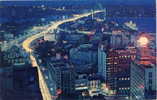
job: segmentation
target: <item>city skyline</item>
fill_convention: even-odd
[[[146,1],[138,0],[139,1],[123,0],[101,0],[97,1],[79,0],[74,1],[68,0],[61,0],[52,2],[48,0],[39,2],[38,1],[28,2],[21,0],[15,2],[5,1],[1,0],[0,3],[1,7],[0,8],[1,13],[0,16],[0,90],[0,99],[3,100],[77,100],[152,100],[157,99],[157,87],[156,82],[157,78],[156,55],[157,54],[156,47],[156,11],[153,0],[152,1],[144,0]]]

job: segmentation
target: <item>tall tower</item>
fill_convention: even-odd
[[[3,53],[1,49],[1,45],[2,46],[0,43],[0,66],[4,65],[2,64],[3,62]]]
[[[92,21],[94,18],[94,10],[93,9],[91,10],[92,14]]]
[[[104,20],[106,20],[107,14],[107,10],[108,9],[104,8]]]
[[[107,56],[105,51],[106,47],[102,44],[98,47],[98,74],[102,76],[105,80],[106,82],[106,58]]]

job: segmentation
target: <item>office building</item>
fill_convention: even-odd
[[[145,100],[145,85],[146,87],[145,82],[145,67],[141,65],[137,64],[134,62],[131,63],[130,72],[130,81],[129,79],[130,83],[130,87],[128,87],[128,90],[130,91],[129,95],[130,93],[130,100]],[[124,88],[123,88],[124,90],[126,89]]]
[[[0,67],[4,66],[3,65],[3,52],[1,50],[1,43],[0,46]]]
[[[19,47],[15,46],[12,47],[8,50],[3,53],[4,64],[7,66],[10,65],[24,65],[29,63],[29,59],[28,59],[27,55],[25,55]]]
[[[39,87],[39,83],[37,69],[29,66],[30,67],[26,66],[25,67],[9,66],[11,67],[0,68],[0,100],[43,100],[42,97],[41,92]]]
[[[107,72],[105,71],[107,71],[106,66],[106,58],[107,60],[106,48],[105,44],[100,44],[98,48],[98,74],[102,76],[104,79],[105,81],[106,79]]]
[[[121,89],[130,87],[129,80],[130,82],[130,75],[131,75],[130,71],[131,66],[131,62],[135,60],[136,51],[134,47],[129,47],[125,49],[119,49],[115,50],[111,49],[108,51],[107,59],[106,63],[107,61],[107,68],[106,72],[107,76],[107,84],[110,90],[112,90],[113,95],[117,95],[126,96],[130,94],[126,92],[117,91],[118,86]]]
[[[56,80],[57,84],[57,88],[61,89],[64,95],[70,95],[75,93],[75,73],[73,67],[69,65],[59,66],[61,65],[57,66],[59,65],[55,66],[57,77],[57,82]]]
[[[150,66],[152,65],[148,66],[145,68],[145,95],[148,100],[151,99],[157,99],[157,95],[156,97],[157,91],[157,81],[156,83],[157,77],[157,72],[156,74],[157,70],[156,66]]]
[[[79,65],[92,64],[97,64],[97,48],[96,48],[91,44],[84,44],[80,45],[80,46],[76,48],[72,48],[70,51],[70,60],[75,64]]]
[[[68,63],[68,61],[62,59],[58,59],[54,58],[47,62],[47,64],[42,65],[39,67],[40,71],[40,73],[39,73],[42,78],[41,81],[42,79],[42,85],[46,88],[43,88],[43,93],[48,93],[44,95],[46,96],[44,97],[47,97],[47,99],[51,99],[54,100],[58,98],[62,98],[64,96],[70,96],[75,93],[75,75],[74,66],[72,64]]]

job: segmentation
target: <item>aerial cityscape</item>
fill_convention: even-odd
[[[30,0],[26,1],[22,0],[13,1],[9,0],[0,0],[0,100],[157,100],[157,69],[156,62],[157,64],[156,37],[156,6],[155,0],[57,0]]]

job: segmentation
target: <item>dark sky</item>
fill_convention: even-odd
[[[155,5],[155,0],[0,0],[1,1],[65,1],[63,2],[67,1],[65,2],[76,1],[91,2],[96,2],[94,1],[103,2],[107,4],[119,5],[119,4],[134,5]]]

